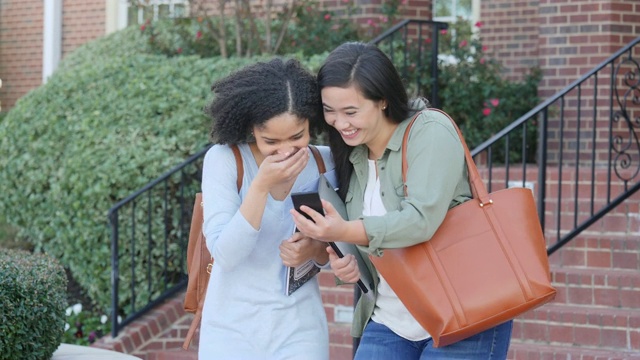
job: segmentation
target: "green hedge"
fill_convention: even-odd
[[[65,327],[66,288],[67,280],[63,267],[54,259],[48,256],[40,254],[32,254],[23,251],[0,249],[0,359],[49,359],[60,344]]]
[[[19,229],[19,237],[29,239],[36,247],[59,259],[103,312],[108,313],[111,299],[110,232],[107,219],[108,210],[115,204],[207,145],[210,125],[202,110],[210,96],[210,85],[217,79],[240,67],[262,58],[204,59],[193,56],[170,57],[145,54],[146,48],[136,28],[130,28],[81,47],[67,57],[59,70],[45,84],[21,98],[0,124],[0,193],[0,217]],[[164,249],[145,244],[147,234],[140,232],[135,235],[136,247],[120,249],[121,267],[126,269],[133,256],[144,261],[138,264],[137,276],[146,276],[150,267],[153,279],[163,279],[167,274],[160,264],[164,262]],[[169,274],[182,272],[180,260],[181,250],[177,243],[168,248]],[[145,285],[136,289],[137,309],[161,290],[163,286],[149,288]],[[154,237],[163,238],[159,225],[164,221],[161,207],[151,207]],[[137,212],[135,216],[121,220],[121,229],[126,229],[132,220],[141,224],[149,213]],[[324,57],[313,57],[306,61],[308,66],[317,68]],[[122,307],[130,303],[132,295],[124,291],[120,294]],[[124,284],[131,280],[131,270],[120,272],[120,279]]]

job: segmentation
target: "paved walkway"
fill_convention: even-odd
[[[131,355],[113,351],[98,348],[68,344],[61,344],[57,350],[55,351],[51,360],[139,360],[140,358]]]

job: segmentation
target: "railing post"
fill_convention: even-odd
[[[118,334],[119,329],[118,318],[118,305],[119,273],[118,244],[118,213],[116,209],[115,211],[110,211],[108,215],[111,228],[111,257],[112,273],[111,271],[112,299],[111,317],[112,325],[112,337],[115,338]]]
[[[539,141],[538,172],[538,199],[537,203],[539,220],[544,233],[545,226],[546,190],[546,178],[547,156],[547,142],[548,140],[547,136],[548,130],[548,108],[544,108],[542,116],[541,126],[539,128]]]
[[[435,108],[440,108],[440,102],[438,96],[438,58],[439,38],[439,34],[441,27],[439,24],[435,24],[432,28],[433,33],[432,38],[431,65],[431,102]]]

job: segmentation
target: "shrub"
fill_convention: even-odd
[[[458,21],[442,37],[442,52],[446,57],[440,61],[439,95],[442,109],[450,114],[459,124],[470,149],[488,139],[537,105],[540,100],[537,94],[537,86],[541,78],[541,72],[535,67],[518,82],[503,78],[501,65],[487,56],[488,49],[482,45],[481,39],[473,35],[470,24],[465,21]],[[524,160],[531,162],[535,160],[537,133],[536,126],[530,121],[527,125],[527,149]],[[522,132],[516,132],[510,136],[511,162],[521,162]],[[504,148],[499,146],[494,152],[493,157],[500,162],[505,161]],[[475,25],[481,27],[481,22]]]
[[[19,229],[18,238],[28,238],[39,250],[43,250],[60,260],[96,304],[99,312],[110,314],[111,296],[111,242],[107,214],[110,207],[207,145],[210,123],[201,110],[210,96],[210,85],[217,79],[240,67],[264,58],[204,59],[193,56],[170,57],[136,53],[135,49],[142,49],[136,27],[83,46],[69,56],[47,83],[21,98],[0,124],[0,194],[0,217]],[[148,237],[174,239],[180,228],[166,234],[161,230],[166,216],[180,216],[164,213],[162,201],[153,198],[153,206],[140,205],[133,216],[124,217],[119,224],[124,230],[134,221],[142,224],[148,217],[154,220],[151,228],[136,233],[131,247],[120,246],[120,267],[129,269],[135,257],[136,271],[121,271],[119,277],[122,283],[143,284],[142,276],[173,281],[184,273],[181,243],[172,241],[167,249],[149,246]],[[133,295],[131,289],[120,289],[120,306],[133,306],[138,310],[168,285],[159,280],[158,284],[137,286]],[[322,59],[313,56],[307,63],[317,68]],[[178,186],[170,186],[168,198],[175,199]],[[169,268],[162,267],[166,259]]]
[[[332,49],[346,41],[354,41],[360,39],[363,32],[359,33],[359,29],[352,16],[356,10],[352,0],[343,1],[344,13],[339,16],[334,12],[321,8],[316,0],[304,0],[295,5],[292,18],[288,21],[285,13],[274,14],[272,21],[266,22],[263,18],[250,20],[248,16],[244,16],[243,27],[240,38],[240,55],[236,38],[237,29],[234,16],[227,16],[224,20],[225,37],[221,37],[219,24],[223,20],[218,16],[205,16],[196,11],[191,17],[149,21],[139,27],[138,35],[142,38],[150,52],[167,56],[192,55],[203,57],[213,57],[222,56],[222,53],[234,56],[251,56],[264,53],[287,54],[299,53],[305,56],[319,54]],[[272,49],[266,50],[265,44],[267,26],[270,27]],[[282,38],[278,39],[283,26],[287,26]],[[225,45],[225,51],[221,50],[220,41]],[[262,16],[254,9],[254,17]]]
[[[350,0],[343,2],[345,12],[341,14],[321,8],[316,1],[306,1],[297,7],[295,15],[292,21],[291,21],[280,51],[282,53],[295,53],[299,52],[307,56],[315,54],[319,54],[333,49],[344,42],[361,40],[364,33],[357,25],[353,17],[355,10],[354,3]]]
[[[54,259],[44,254],[33,254],[23,251],[0,249],[0,335],[0,359],[49,359],[61,343],[65,322],[64,313],[66,305],[66,277],[63,267]]]
[[[501,65],[486,55],[489,50],[482,43],[481,39],[473,33],[471,25],[468,21],[459,20],[447,30],[442,30],[439,35],[438,70],[438,93],[439,107],[450,115],[460,127],[471,150],[514,121],[538,104],[537,85],[541,79],[541,72],[534,67],[521,81],[514,81],[503,78]],[[396,57],[394,62],[402,75],[410,93],[430,98],[433,81],[429,64],[432,54],[430,37],[426,36],[420,40],[409,37],[407,50],[403,41],[385,42],[380,46],[385,52],[401,54],[406,50],[409,54],[407,60],[402,56]],[[530,121],[527,125],[525,161],[534,161],[537,135],[536,126]],[[512,135],[510,139],[511,147],[510,161],[522,161],[522,131]],[[504,148],[498,148],[492,155],[495,160],[505,162]],[[477,23],[476,27],[481,27],[481,23]]]

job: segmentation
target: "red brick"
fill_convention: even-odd
[[[578,326],[574,328],[574,343],[582,345],[594,346],[598,346],[600,343],[600,330],[595,328],[590,328]]]
[[[573,332],[573,327],[570,325],[553,325],[549,324],[549,341],[554,342],[566,343],[568,344],[573,342],[574,335]]]
[[[601,346],[613,348],[619,348],[623,349],[628,347],[627,344],[627,332],[619,330],[611,329],[601,329]]]

